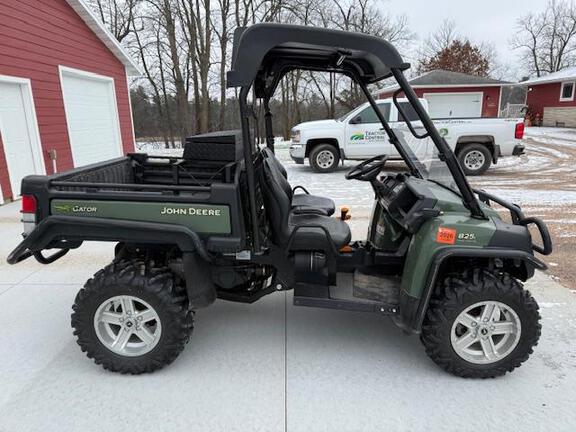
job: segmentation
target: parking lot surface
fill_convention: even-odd
[[[269,295],[251,306],[218,301],[211,308],[197,312],[196,327],[189,346],[173,364],[151,375],[124,376],[104,371],[81,353],[70,328],[71,305],[77,292],[86,279],[112,259],[112,245],[92,243],[74,251],[53,265],[43,266],[30,260],[11,267],[3,260],[20,239],[19,202],[0,207],[0,348],[0,432],[133,430],[145,431],[440,431],[543,431],[576,431],[576,342],[576,293],[541,273],[526,285],[540,302],[543,328],[541,340],[530,359],[512,374],[492,380],[466,380],[447,375],[428,359],[417,337],[404,335],[386,316],[298,307],[293,306],[291,292]],[[353,235],[358,239],[364,237],[373,197],[368,184],[343,180],[350,164],[329,175],[314,175],[307,166],[292,165],[283,151],[292,184],[303,184],[314,193],[324,194],[351,207]]]

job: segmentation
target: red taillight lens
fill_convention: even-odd
[[[515,138],[518,139],[523,139],[524,131],[525,131],[525,127],[524,123],[517,123],[515,129]]]
[[[22,213],[36,213],[37,207],[37,203],[35,197],[32,195],[23,195],[22,198]]]

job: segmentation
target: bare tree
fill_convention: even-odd
[[[191,133],[208,131],[215,127],[223,129],[237,124],[237,118],[232,114],[236,96],[235,91],[226,91],[226,72],[230,66],[233,33],[236,28],[259,22],[281,22],[362,32],[380,36],[395,44],[402,51],[415,36],[409,31],[407,17],[387,15],[377,7],[376,0],[89,0],[101,19],[120,40],[132,50],[143,69],[144,77],[135,80],[138,86],[139,112],[149,117],[154,111],[158,120],[153,123],[168,147]],[[361,91],[349,81],[333,73],[319,74],[292,72],[281,83],[277,98],[271,102],[279,116],[275,121],[276,128],[286,137],[295,123],[313,118],[334,117],[339,110],[353,107],[360,102]],[[140,131],[151,131],[148,126]]]
[[[138,14],[138,7],[142,2],[142,0],[89,0],[89,4],[96,10],[101,21],[106,24],[108,28],[116,39],[121,43],[134,30],[133,22]]]
[[[523,61],[528,72],[540,76],[560,70],[576,63],[576,8],[573,2],[561,0],[550,0],[543,11],[536,13],[528,13],[517,21],[517,35],[511,40],[511,46],[521,52]]]

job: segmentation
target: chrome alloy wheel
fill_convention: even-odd
[[[465,167],[471,171],[476,171],[482,168],[486,161],[485,155],[481,152],[477,150],[473,150],[465,154],[464,161],[463,160]]]
[[[451,336],[451,343],[454,350],[459,356],[470,363],[481,364],[490,364],[502,360],[512,352],[519,342],[521,334],[521,322],[515,311],[510,307],[503,303],[495,301],[484,301],[473,304],[460,313],[452,325]]]
[[[335,158],[333,153],[327,150],[321,150],[316,156],[316,162],[319,167],[323,169],[327,169],[331,168],[335,161]]]
[[[157,344],[160,339],[162,330],[160,318],[151,305],[139,298],[128,295],[122,295],[109,298],[99,306],[94,316],[94,327],[98,338],[104,346],[115,353],[125,356],[133,357],[143,355],[151,351]]]

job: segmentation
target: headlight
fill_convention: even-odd
[[[296,130],[294,128],[291,132],[291,141],[294,143],[299,143],[301,138],[301,134],[300,130]]]

